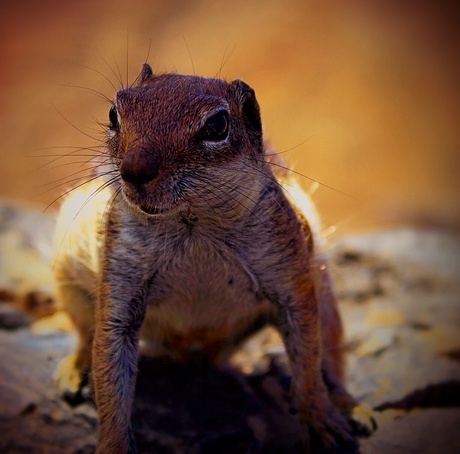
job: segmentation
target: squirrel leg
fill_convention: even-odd
[[[58,365],[54,373],[54,379],[60,393],[71,399],[75,398],[80,391],[82,386],[87,380],[91,366],[91,359],[92,343],[94,328],[94,300],[84,289],[73,283],[68,283],[64,284],[59,284],[57,288],[57,300],[60,308],[65,309],[67,313],[70,317],[77,331],[78,337],[78,341],[77,350],[64,358]]]
[[[325,266],[320,269],[316,280],[318,287],[317,292],[319,299],[321,323],[322,357],[321,368],[324,382],[328,390],[329,396],[334,405],[344,414],[349,415],[356,404],[355,400],[346,390],[344,384],[345,374],[344,357],[343,328],[341,319],[337,307],[337,301],[332,286],[327,268]]]
[[[96,452],[100,454],[133,454],[137,451],[131,427],[131,413],[137,373],[138,347],[141,329],[145,315],[145,302],[142,297],[142,287],[135,286],[119,288],[115,282],[109,283],[103,279],[99,294],[96,326],[93,347],[93,376],[95,395],[99,418],[99,425],[98,442]]]
[[[306,442],[308,452],[347,453],[358,453],[358,444],[353,433],[353,429],[347,418],[334,403],[331,399],[322,373],[323,359],[323,343],[321,335],[321,314],[314,282],[308,275],[302,275],[293,279],[294,287],[292,293],[285,301],[280,303],[282,323],[280,327],[283,336],[290,361],[293,380],[291,389],[293,404],[299,415],[302,422],[306,424],[309,436]]]

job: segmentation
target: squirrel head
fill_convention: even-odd
[[[147,214],[158,214],[170,211],[185,203],[191,205],[199,200],[209,204],[213,193],[222,201],[222,191],[232,192],[232,185],[242,184],[241,177],[247,163],[253,181],[256,163],[262,159],[263,150],[262,129],[259,107],[253,89],[239,79],[229,82],[219,79],[169,73],[155,75],[150,66],[146,63],[133,86],[118,91],[109,112],[107,149],[114,167],[119,173],[123,193],[128,202]]]

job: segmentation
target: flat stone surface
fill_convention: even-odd
[[[361,441],[362,453],[460,453],[460,268],[460,238],[440,231],[421,231],[407,228],[340,237],[331,251],[331,266],[346,330],[349,389],[360,401],[373,407],[378,428],[370,437]],[[58,361],[72,350],[76,340],[64,315],[55,312],[51,298],[51,247],[53,216],[3,202],[0,206],[0,415],[0,453],[90,453],[94,451],[98,415],[90,400],[71,405],[59,397],[53,384],[52,375]],[[217,370],[174,364],[164,360],[142,359],[140,368],[133,419],[140,452],[177,453],[295,453],[299,423],[288,412],[289,379],[284,351],[278,335],[267,328],[245,345],[233,358],[239,369]]]
[[[460,408],[443,409],[433,408],[434,409],[415,410],[407,414],[403,414],[390,422],[382,423],[373,436],[361,442],[361,449],[363,454],[411,453],[440,454],[457,454],[460,450],[460,438],[457,433],[460,426]]]

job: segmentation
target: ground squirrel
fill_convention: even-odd
[[[309,434],[310,446],[324,452],[354,452],[358,449],[348,416],[353,401],[343,387],[342,328],[321,249],[314,211],[307,196],[303,195],[303,203],[293,203],[288,197],[299,188],[292,182],[283,190],[275,155],[264,147],[259,107],[253,90],[243,82],[172,74],[155,75],[146,63],[134,85],[118,91],[109,113],[108,137],[97,159],[98,178],[69,193],[62,206],[56,234],[56,262],[54,267],[59,305],[69,312],[81,339],[77,351],[62,361],[56,374],[60,389],[78,390],[84,373],[91,372],[100,422],[97,453],[136,453],[130,420],[140,342],[150,354],[167,354],[178,360],[205,358],[215,365],[225,360],[229,353],[262,322],[276,326],[284,339],[292,374],[292,403]]]

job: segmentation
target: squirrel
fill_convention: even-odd
[[[117,92],[110,111],[107,137],[96,159],[97,177],[68,193],[62,205],[56,229],[56,260],[54,268],[58,305],[69,313],[79,336],[78,349],[59,364],[55,375],[60,391],[78,391],[84,377],[91,372],[99,420],[97,454],[136,453],[130,418],[141,342],[150,354],[166,354],[179,361],[191,361],[201,357],[218,366],[261,322],[275,326],[282,336],[290,363],[292,406],[304,425],[308,446],[316,452],[359,452],[350,414],[355,402],[344,387],[342,327],[323,251],[319,222],[311,200],[291,178],[285,191],[281,182],[289,178],[278,158],[263,141],[260,109],[253,89],[241,80],[230,81],[171,73],[155,74],[146,62],[134,84]],[[291,200],[292,192],[300,193],[301,203]]]

